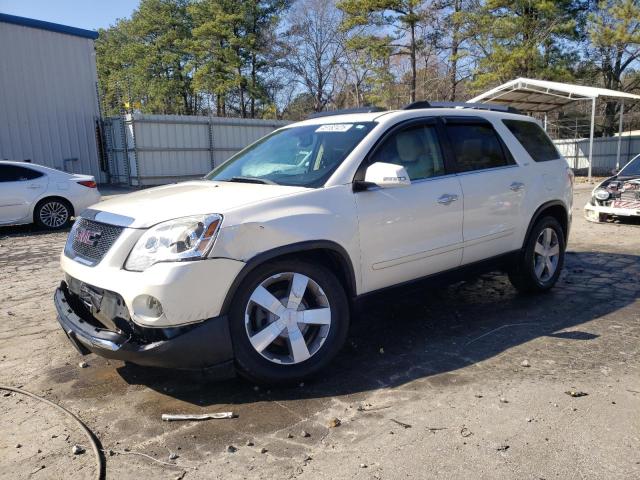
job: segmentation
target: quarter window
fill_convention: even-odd
[[[14,165],[0,165],[0,182],[8,182],[25,181],[34,179],[43,176],[42,173],[32,169]]]
[[[554,160],[561,158],[553,143],[539,125],[530,121],[508,120],[502,120],[505,125],[528,153],[534,161],[539,162]]]
[[[457,161],[458,172],[465,172],[499,167],[516,164],[510,153],[506,152],[497,134],[491,125],[487,123],[468,123],[464,122],[458,123],[452,122],[445,125]]]
[[[444,175],[445,171],[443,158],[435,126],[429,125],[415,125],[399,131],[391,135],[374,154],[368,163],[384,162],[403,166],[406,170],[411,181]]]

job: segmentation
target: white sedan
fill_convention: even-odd
[[[52,230],[64,228],[70,224],[71,218],[78,215],[89,206],[100,201],[101,196],[93,176],[68,173],[38,165],[24,162],[0,161],[0,225],[35,223],[41,227]]]

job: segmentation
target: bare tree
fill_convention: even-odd
[[[285,34],[287,52],[285,58],[285,64],[287,69],[292,72],[303,89],[314,98],[314,111],[319,112],[330,102],[335,88],[334,75],[344,51],[344,44],[340,28],[341,20],[341,13],[336,7],[333,0],[300,0],[295,6],[289,17],[289,24]]]

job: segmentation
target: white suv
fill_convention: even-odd
[[[202,179],[149,189],[105,201],[82,214],[73,226],[60,261],[66,277],[55,295],[60,324],[79,351],[151,366],[213,371],[218,376],[236,371],[255,382],[270,383],[298,381],[322,369],[337,353],[347,337],[351,305],[370,293],[420,280],[454,278],[492,269],[503,269],[518,290],[532,292],[551,289],[560,275],[571,218],[573,173],[534,119],[500,108],[466,105],[443,109],[421,102],[398,111],[362,111],[318,116],[277,130],[234,156]]]

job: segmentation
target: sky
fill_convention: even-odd
[[[140,0],[0,0],[0,13],[9,14],[57,23],[70,26],[92,30],[100,28],[105,28],[115,23],[116,19],[129,17],[138,4]]]

